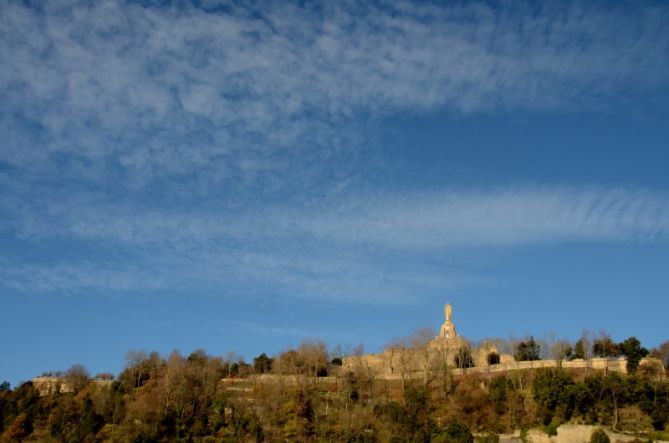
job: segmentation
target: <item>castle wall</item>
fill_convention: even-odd
[[[369,371],[380,378],[387,379],[411,378],[420,377],[425,372],[436,373],[443,368],[443,356],[433,351],[431,355],[407,349],[403,349],[356,357],[346,357],[343,362],[343,369],[353,370],[362,368]],[[474,373],[498,373],[521,370],[557,367],[557,360],[541,360],[516,362],[512,357],[503,355],[502,363],[494,365],[481,365],[459,370],[450,362],[450,367],[453,372],[461,374]],[[562,367],[568,369],[588,369],[617,372],[623,374],[627,373],[627,360],[623,358],[614,359],[600,358],[594,358],[587,360],[561,361]],[[643,358],[640,363],[640,367],[654,366],[661,375],[665,369],[660,360],[652,358]]]
[[[56,377],[40,376],[32,379],[31,381],[33,385],[38,391],[40,396],[43,396],[57,392],[64,393],[74,392],[74,386],[68,381],[62,378]],[[111,386],[112,382],[111,380],[90,380],[85,382],[88,385],[93,384],[100,387]]]
[[[343,370],[364,369],[377,376],[392,378],[398,376],[405,377],[409,374],[420,372],[422,373],[442,371],[445,366],[462,373],[497,372],[553,367],[558,367],[557,360],[544,360],[516,362],[513,356],[506,354],[500,354],[495,346],[486,344],[478,349],[471,349],[471,355],[475,367],[464,369],[457,369],[456,356],[461,349],[469,347],[468,341],[456,333],[455,325],[452,320],[453,310],[450,304],[445,304],[445,320],[437,336],[423,347],[388,348],[381,353],[343,358]],[[562,368],[603,370],[626,373],[627,362],[625,358],[612,359],[604,358],[594,358],[587,360],[561,361]],[[651,358],[641,359],[640,366],[648,365],[650,369],[658,374],[664,374],[665,368],[660,360]],[[488,365],[488,358],[491,353],[499,354],[500,364]]]

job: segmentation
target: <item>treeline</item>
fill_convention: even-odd
[[[323,342],[307,340],[297,347],[281,353],[273,358],[261,353],[248,364],[241,358],[230,355],[225,358],[208,355],[201,349],[185,357],[176,352],[164,357],[156,353],[129,352],[124,370],[116,377],[106,374],[98,376],[107,383],[93,383],[84,367],[76,365],[57,376],[70,393],[56,389],[44,396],[31,381],[13,389],[6,383],[0,384],[0,441],[88,442],[107,441],[138,442],[185,441],[473,441],[472,433],[486,435],[490,442],[501,432],[539,427],[552,434],[560,423],[594,424],[632,432],[666,432],[669,421],[669,384],[666,374],[647,371],[643,368],[627,376],[612,373],[542,369],[489,375],[477,374],[457,376],[447,369],[427,378],[408,379],[406,384],[377,378],[363,365],[343,369],[341,352],[329,352]],[[273,374],[261,377],[248,377],[255,374]]]

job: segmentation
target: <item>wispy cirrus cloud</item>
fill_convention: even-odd
[[[529,2],[453,5],[405,2],[354,2],[302,5],[284,2],[222,2],[153,6],[130,2],[48,2],[38,6],[9,1],[0,3],[0,234],[9,246],[1,256],[0,279],[5,285],[27,291],[128,292],[132,290],[264,294],[271,292],[284,297],[328,297],[340,300],[398,300],[426,288],[454,287],[484,281],[477,273],[449,261],[448,251],[565,242],[664,240],[667,235],[667,195],[638,189],[518,188],[374,194],[375,183],[364,183],[357,194],[358,178],[382,155],[366,146],[384,117],[445,111],[455,114],[598,110],[667,93],[669,66],[668,8],[647,3],[633,8],[584,2],[538,5]]]
[[[0,129],[4,135],[0,160],[40,175],[48,172],[92,181],[119,180],[140,185],[161,176],[197,176],[206,181],[236,186],[274,171],[301,171],[306,178],[309,167],[359,141],[353,122],[400,112],[420,113],[444,107],[458,113],[541,110],[599,109],[667,89],[669,38],[664,26],[669,18],[669,9],[650,5],[632,9],[589,2],[547,6],[515,1],[494,8],[484,3],[447,6],[407,2],[351,3],[305,6],[283,2],[244,3],[226,2],[201,6],[144,6],[138,3],[109,1],[105,2],[50,2],[36,8],[14,1],[0,5],[0,111]]]
[[[669,237],[669,195],[645,190],[554,188],[513,188],[396,195],[358,195],[289,206],[273,206],[235,214],[213,208],[183,213],[103,203],[81,205],[77,202],[51,204],[47,209],[24,205],[16,219],[4,227],[32,245],[63,241],[94,251],[98,258],[95,264],[65,258],[61,264],[4,263],[0,276],[5,284],[28,291],[68,290],[76,292],[97,287],[99,291],[120,292],[135,290],[220,293],[314,299],[327,298],[350,302],[405,302],[423,291],[485,284],[486,280],[475,268],[461,267],[453,257],[464,250],[473,251],[557,243],[665,242]]]

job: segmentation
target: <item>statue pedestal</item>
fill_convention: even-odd
[[[453,322],[449,320],[446,320],[441,327],[438,338],[450,339],[454,339],[458,336],[457,335]]]

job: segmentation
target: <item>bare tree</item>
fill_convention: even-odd
[[[508,339],[507,338],[503,344],[504,351],[500,351],[511,355],[515,355],[517,350],[518,346],[522,341],[521,339],[513,335],[510,335]]]
[[[301,360],[304,362],[306,374],[314,377],[326,374],[329,362],[329,358],[326,344],[321,340],[316,339],[312,340],[304,340],[299,346],[297,351],[300,355]]]
[[[391,361],[390,363],[393,368],[399,371],[401,381],[402,395],[405,392],[406,378],[409,371],[412,360],[412,349],[411,345],[406,338],[396,338],[387,345],[386,349]]]
[[[333,349],[330,354],[332,354],[330,356],[332,360],[339,360],[341,366],[341,361],[343,361],[345,354],[341,344],[337,344]]]
[[[433,353],[430,347],[430,342],[435,338],[435,331],[429,328],[423,328],[417,330],[410,335],[409,340],[414,355],[419,359],[423,372],[423,383],[427,385],[428,378],[428,374],[433,368]]]
[[[551,358],[551,348],[549,344],[549,340],[545,338],[541,339],[536,339],[536,343],[539,347],[539,354],[540,360],[547,360]]]
[[[551,351],[552,357],[556,362],[558,368],[562,368],[562,363],[565,358],[568,358],[572,351],[572,347],[570,342],[566,339],[562,338],[554,341],[551,347]]]
[[[241,357],[233,351],[228,351],[223,359],[224,365],[227,370],[227,378],[231,378],[235,365],[235,363],[239,361]]]
[[[584,329],[579,340],[581,348],[582,357],[585,362],[585,368],[586,374],[589,370],[592,356],[593,334],[590,330]]]
[[[87,382],[90,380],[90,376],[87,370],[83,365],[79,364],[74,364],[65,372],[64,376],[64,380],[65,384],[71,387],[74,392],[78,392],[85,387]]]
[[[657,347],[652,350],[651,355],[652,356],[661,360],[665,368],[669,369],[669,340],[666,340]]]
[[[126,352],[126,368],[130,370],[130,375],[132,382],[132,387],[135,388],[139,387],[140,385],[143,374],[143,367],[142,363],[148,359],[147,351],[141,350],[135,350],[131,349]]]

